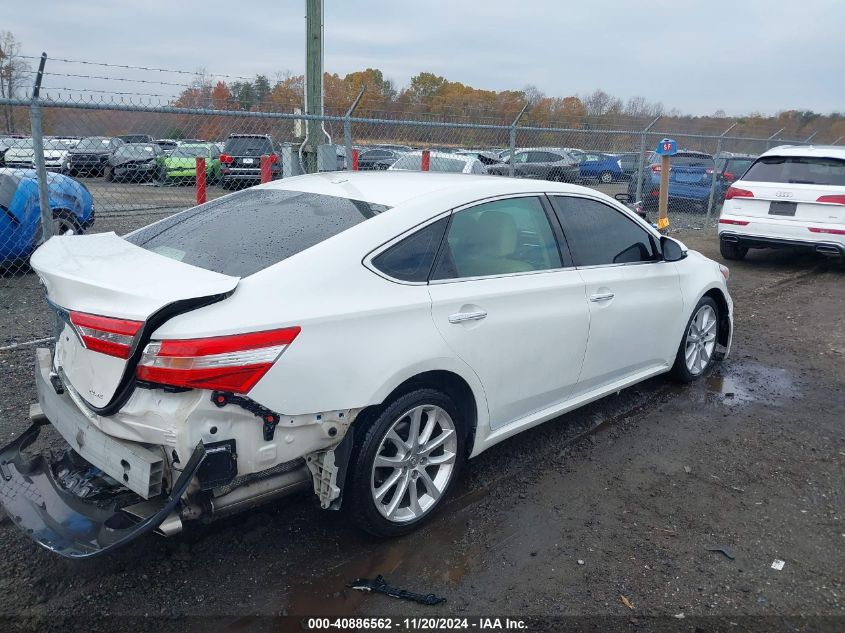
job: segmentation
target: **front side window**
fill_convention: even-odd
[[[127,236],[127,241],[157,253],[196,266],[231,276],[245,277],[279,262],[344,231],[387,209],[385,206],[347,198],[286,190],[248,189],[193,208],[141,229]]]
[[[555,211],[561,222],[575,265],[580,267],[657,261],[658,257],[655,244],[650,234],[633,220],[617,210],[599,201],[585,198],[562,196],[553,196],[552,200]]]
[[[385,274],[395,279],[411,282],[424,282],[428,280],[429,274],[448,223],[448,218],[444,218],[427,226],[402,240],[377,256],[372,261],[373,266]]]
[[[537,197],[522,197],[489,202],[462,210],[453,214],[448,234],[431,279],[450,279],[510,274],[555,269],[563,265],[555,237],[542,204]]]

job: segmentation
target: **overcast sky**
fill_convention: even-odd
[[[416,2],[379,0],[325,0],[325,70],[341,74],[369,67],[379,68],[401,88],[419,71],[429,71],[476,87],[495,90],[520,89],[530,82],[552,97],[584,94],[599,88],[623,99],[639,95],[691,114],[711,114],[720,109],[732,116],[757,111],[769,114],[786,109],[810,109],[823,113],[845,110],[845,82],[842,71],[845,0],[605,0],[600,2],[561,0],[425,0]],[[23,3],[6,0],[0,29],[9,29],[19,38],[26,54],[77,59],[190,70],[205,66],[214,74],[273,76],[276,71],[304,71],[304,0],[189,0],[128,3],[105,0],[29,0]],[[172,95],[180,89],[161,85],[69,78],[47,77],[46,86]],[[159,73],[144,73],[49,62],[48,71],[117,76],[182,83],[190,77]]]

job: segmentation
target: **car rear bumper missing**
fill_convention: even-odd
[[[120,507],[117,501],[94,501],[68,489],[57,475],[57,461],[49,459],[43,454],[28,454],[23,451],[35,441],[44,425],[50,422],[85,460],[93,465],[92,471],[105,473],[119,482],[114,488],[125,491],[134,465],[141,469],[146,460],[134,459],[123,476],[112,474],[114,460],[122,468],[131,447],[111,445],[116,441],[92,426],[84,424],[85,416],[77,409],[74,414],[73,404],[67,394],[57,393],[49,381],[49,350],[39,350],[36,374],[40,405],[32,417],[32,425],[18,437],[0,450],[0,502],[13,522],[31,538],[44,547],[68,558],[87,558],[112,551],[160,526],[175,511],[207,453],[203,444],[199,443],[167,495],[161,494],[161,478],[157,491],[147,489],[148,500],[144,513]],[[139,445],[132,450],[147,450]]]

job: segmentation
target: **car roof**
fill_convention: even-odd
[[[763,153],[760,157],[775,156],[794,156],[832,158],[845,159],[845,147],[829,145],[817,145],[807,146],[783,145],[771,149]]]
[[[572,193],[594,192],[572,184],[484,175],[393,170],[379,171],[363,171],[326,172],[292,177],[270,182],[259,187],[272,189],[298,191],[348,198],[393,207],[413,199],[436,194],[443,195],[454,194],[454,199],[478,199],[514,193],[549,192]]]

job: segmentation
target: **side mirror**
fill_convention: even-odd
[[[683,243],[666,236],[661,236],[661,240],[660,240],[663,259],[668,262],[672,262],[679,261],[687,257],[687,249]]]
[[[614,198],[618,201],[625,204],[632,202],[632,196],[626,192],[622,192],[614,195]]]

